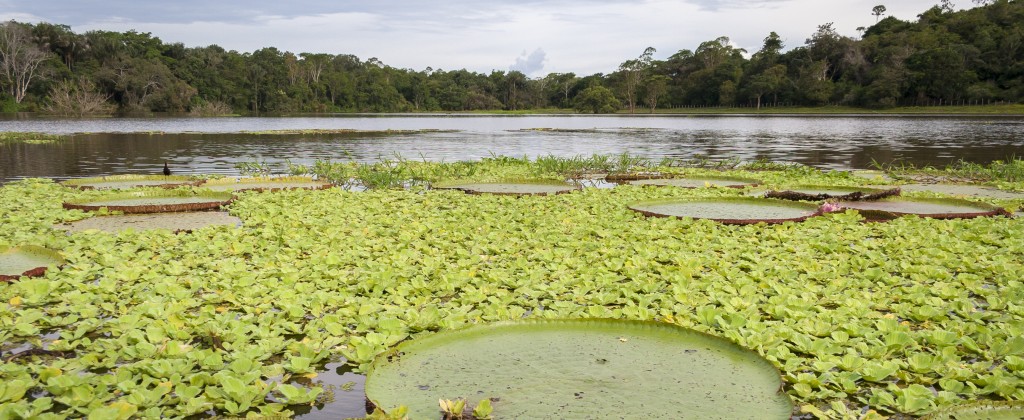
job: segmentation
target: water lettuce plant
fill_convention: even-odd
[[[580,189],[581,187],[564,182],[549,180],[505,180],[507,181],[489,182],[454,181],[432,184],[433,189],[451,189],[463,191],[472,194],[492,194],[518,196],[563,194]]]
[[[370,368],[366,380],[366,398],[378,407],[406,406],[412,418],[437,418],[439,399],[442,411],[459,419],[464,408],[477,406],[485,400],[498,418],[592,418],[618,416],[645,418],[687,417],[712,418],[788,419],[792,411],[791,398],[780,392],[781,380],[778,370],[762,357],[727,340],[666,323],[602,319],[552,319],[497,322],[423,336],[403,343],[377,357]]]
[[[739,197],[750,191],[725,188],[650,188],[622,186],[544,197],[512,197],[423,189],[349,191],[339,188],[240,194],[227,210],[243,221],[242,227],[210,226],[185,234],[151,230],[65,232],[52,226],[89,217],[89,212],[62,208],[62,202],[103,196],[105,191],[80,191],[35,178],[0,186],[0,244],[36,245],[59,251],[67,261],[61,268],[0,286],[0,418],[28,418],[240,416],[289,416],[300,406],[326,404],[333,392],[311,381],[327,363],[347,362],[363,372],[376,356],[403,340],[480,323],[520,319],[605,318],[667,322],[733,341],[757,352],[781,371],[785,391],[796,403],[794,414],[805,418],[914,417],[975,400],[1024,400],[1024,281],[1024,219],[997,217],[945,220],[907,216],[884,223],[868,223],[853,209],[778,225],[730,225],[690,218],[646,218],[626,207],[642,201]],[[800,168],[760,171],[657,168],[685,175],[757,177],[769,187],[795,185],[864,185],[877,182],[843,173]],[[537,167],[518,158],[497,158],[476,163],[402,163],[438,180],[463,178],[471,170],[485,180],[532,176]],[[1007,208],[1020,208],[1021,200],[980,199]]]

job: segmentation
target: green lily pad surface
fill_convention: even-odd
[[[837,203],[838,207],[858,210],[867,220],[884,220],[905,215],[915,215],[939,219],[968,218],[1001,215],[1007,215],[1004,209],[995,206],[958,199],[937,198],[933,199],[917,198],[893,198],[874,201],[845,201]]]
[[[925,420],[1018,420],[1024,418],[1024,402],[1018,401],[984,401],[965,404],[948,408],[934,412],[924,417]]]
[[[724,187],[741,188],[747,186],[757,185],[760,181],[752,179],[728,177],[687,177],[683,178],[673,178],[643,179],[630,181],[626,182],[631,185],[673,186],[687,188],[716,187]]]
[[[976,185],[952,184],[909,184],[900,186],[900,190],[911,192],[925,191],[951,195],[1003,199],[1024,199],[1024,193],[1000,190],[996,188]]]
[[[65,209],[75,209],[93,211],[105,208],[111,211],[120,211],[126,213],[153,213],[209,210],[218,208],[231,202],[233,197],[230,193],[220,192],[164,191],[139,191],[113,194],[88,199],[68,201],[62,204]]]
[[[260,177],[256,178],[227,178],[207,181],[201,187],[214,191],[273,191],[295,189],[323,189],[330,188],[332,184],[315,180],[307,177],[285,177],[275,178]]]
[[[43,274],[48,266],[62,264],[64,261],[63,257],[57,252],[44,248],[36,246],[26,246],[14,247],[0,246],[0,281],[7,281],[16,279],[21,276],[39,276]]]
[[[821,201],[831,199],[849,200],[853,201],[858,200],[874,200],[886,197],[895,196],[900,194],[900,188],[885,189],[862,187],[820,186],[807,185],[768,191],[764,196],[770,198],[776,198],[792,200],[811,201]]]
[[[163,187],[170,188],[189,185],[198,185],[203,182],[186,176],[141,175],[117,175],[111,176],[75,179],[62,182],[63,185],[85,190],[94,189],[123,189],[139,187]]]
[[[511,181],[509,182],[475,182],[435,184],[432,188],[439,189],[455,189],[464,191],[473,194],[521,195],[549,195],[566,193],[580,189],[577,186],[563,182],[553,181]]]
[[[752,351],[728,341],[671,324],[651,322],[596,319],[508,321],[433,334],[405,342],[378,357],[370,368],[365,387],[368,400],[384,410],[406,404],[410,418],[440,418],[438,399],[467,398],[467,413],[483,399],[490,399],[494,418],[678,418],[681,412],[690,418],[767,419],[789,419],[793,403],[781,389],[780,374],[770,363]]]
[[[814,204],[763,198],[737,197],[726,197],[722,198],[664,200],[644,202],[631,205],[629,208],[648,216],[663,217],[686,217],[698,219],[708,219],[729,224],[778,223],[789,221],[801,221],[809,217],[820,214],[818,206]]]
[[[56,228],[73,232],[77,232],[95,229],[108,232],[117,232],[128,229],[141,230],[148,230],[163,229],[178,232],[186,232],[209,226],[221,225],[232,226],[241,226],[242,220],[225,212],[205,212],[182,212],[99,216],[55,226]]]

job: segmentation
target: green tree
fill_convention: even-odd
[[[574,102],[574,107],[577,112],[598,114],[599,113],[613,113],[621,108],[621,104],[612,91],[602,86],[592,86],[585,89],[576,96]]]

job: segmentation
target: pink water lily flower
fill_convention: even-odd
[[[825,202],[819,209],[824,213],[828,213],[842,211],[842,207],[836,203],[832,202]]]

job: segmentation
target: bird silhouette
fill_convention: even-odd
[[[172,175],[170,174],[172,173],[166,161],[164,162],[163,173],[166,176]]]

